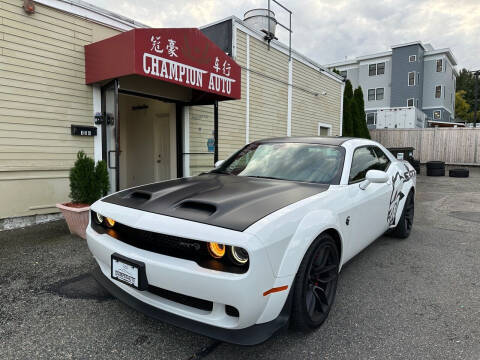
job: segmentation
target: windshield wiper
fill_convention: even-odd
[[[205,172],[208,173],[214,173],[221,174],[232,175],[232,174],[226,171],[220,170],[212,170],[209,172]]]
[[[257,178],[269,179],[282,180],[286,180],[284,179],[274,177],[264,176],[247,175],[246,175],[246,177]]]

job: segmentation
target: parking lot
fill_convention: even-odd
[[[104,292],[89,275],[95,265],[85,241],[69,234],[63,221],[17,230],[0,232],[0,359],[110,359],[255,359],[480,359],[480,169],[472,168],[468,179],[419,176],[416,200],[415,226],[409,239],[401,240],[385,237],[380,238],[349,263],[342,271],[335,304],[327,322],[315,332],[303,334],[285,330],[263,344],[253,347],[243,347],[226,344],[150,319],[128,308]]]

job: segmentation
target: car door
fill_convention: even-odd
[[[387,171],[390,165],[390,161],[377,146],[362,146],[355,149],[353,156],[350,170],[348,190],[348,196],[350,203],[350,209],[349,222],[351,237],[350,248],[351,256],[356,254],[381,235],[388,229],[388,221],[387,221],[390,198],[392,190],[391,181],[384,183],[371,183],[363,191],[359,186],[365,179],[367,171],[374,169],[377,170]]]

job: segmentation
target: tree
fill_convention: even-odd
[[[346,80],[345,85],[344,95],[343,102],[343,133],[342,131],[343,136],[354,136],[353,129],[352,107],[353,97],[353,90],[351,82],[348,80]]]
[[[353,118],[353,122],[354,136],[362,138],[370,139],[370,134],[366,122],[366,118],[364,102],[364,97],[363,92],[360,86],[354,91],[353,98],[353,103],[352,108],[354,108],[353,114],[354,114]]]
[[[474,89],[475,79],[473,73],[464,68],[459,73],[456,79],[456,90],[457,92],[462,90],[465,91],[463,97],[469,105],[472,112],[474,105]]]
[[[455,116],[466,122],[470,122],[473,121],[473,117],[471,113],[470,112],[470,105],[465,99],[466,91],[464,90],[460,90],[456,92],[455,97]]]

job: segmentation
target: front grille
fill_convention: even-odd
[[[124,243],[140,249],[178,258],[194,261],[200,266],[206,268],[221,271],[240,274],[244,273],[248,270],[248,266],[238,266],[231,264],[225,256],[221,259],[213,259],[209,254],[207,248],[207,243],[200,241],[138,229],[116,222],[114,228],[107,228],[101,225],[96,224],[92,216],[91,226],[97,233],[106,234]]]

